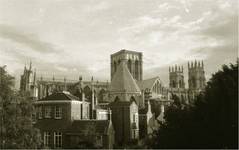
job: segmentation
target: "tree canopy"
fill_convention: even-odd
[[[151,146],[153,148],[238,148],[238,62],[235,64],[223,65],[221,70],[214,74],[207,84],[206,88],[204,93],[199,95],[196,100],[193,106],[182,107],[177,103],[170,106],[165,113],[165,122],[158,131]]]
[[[0,109],[1,107],[0,117],[1,121],[0,126],[1,141],[0,142],[0,148],[36,148],[40,146],[41,142],[40,134],[38,130],[33,127],[32,114],[34,110],[32,103],[32,101],[29,96],[29,93],[20,92],[13,90],[14,82],[14,77],[8,74],[5,66],[0,68]]]

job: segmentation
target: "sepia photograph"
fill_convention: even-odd
[[[238,48],[238,0],[0,0],[0,149],[165,149],[238,149],[238,65],[239,61]]]

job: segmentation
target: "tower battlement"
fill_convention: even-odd
[[[174,65],[176,66],[169,67],[169,73],[183,73],[183,69],[184,71],[183,66],[180,66]]]
[[[199,91],[204,89],[205,87],[205,78],[204,65],[203,61],[196,61],[195,59],[194,63],[192,60],[192,62],[188,62],[188,72],[189,80],[188,78],[189,88],[191,90],[199,90]]]
[[[199,68],[203,69],[204,68],[204,64],[203,61],[196,61],[196,60],[193,62],[194,61],[188,62],[188,67],[189,71],[191,69]]]
[[[183,70],[183,66],[174,65],[176,66],[169,67],[169,80],[170,82],[169,86],[172,88],[180,88],[184,89],[185,87],[184,79]]]

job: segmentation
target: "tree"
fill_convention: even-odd
[[[165,113],[165,123],[162,124],[155,137],[151,146],[153,148],[238,148],[238,80],[238,61],[236,64],[224,65],[221,70],[214,74],[210,80],[207,85],[204,93],[199,95],[195,101],[195,105],[186,107],[180,107],[176,105],[170,106]]]
[[[16,91],[13,90],[14,81],[14,77],[13,77],[6,72],[6,67],[4,66],[5,67],[0,67],[0,97],[1,111],[0,115],[1,121],[1,131],[0,129],[1,137],[1,148],[36,148],[40,146],[41,142],[40,134],[39,130],[34,128],[33,125],[32,118],[32,114],[34,110],[34,108],[32,104],[32,100],[30,98],[29,93],[25,93]]]

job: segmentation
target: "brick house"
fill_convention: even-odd
[[[76,123],[79,126],[81,121],[84,122],[87,120],[89,122],[95,122],[94,120],[89,120],[90,110],[89,102],[85,101],[85,99],[81,100],[77,97],[72,95],[68,92],[58,92],[48,96],[35,102],[35,107],[37,111],[37,118],[35,126],[40,129],[43,141],[44,141],[44,147],[53,148],[67,148],[76,147],[76,145],[69,145],[75,142],[70,141],[75,139],[73,138],[69,138],[69,134],[73,132],[75,128],[76,129],[81,128],[80,126],[76,127]],[[104,124],[105,130],[107,130],[111,125],[108,120],[102,120],[102,123],[95,123],[94,128],[98,128],[99,125]],[[78,129],[74,133],[78,133],[84,137]],[[106,142],[102,138],[102,142]],[[106,133],[111,133],[110,131]],[[107,137],[107,134],[104,135]],[[101,133],[95,133],[100,134]],[[113,126],[112,129],[113,131]],[[100,136],[102,135],[97,135]],[[103,144],[102,145],[103,148]]]

